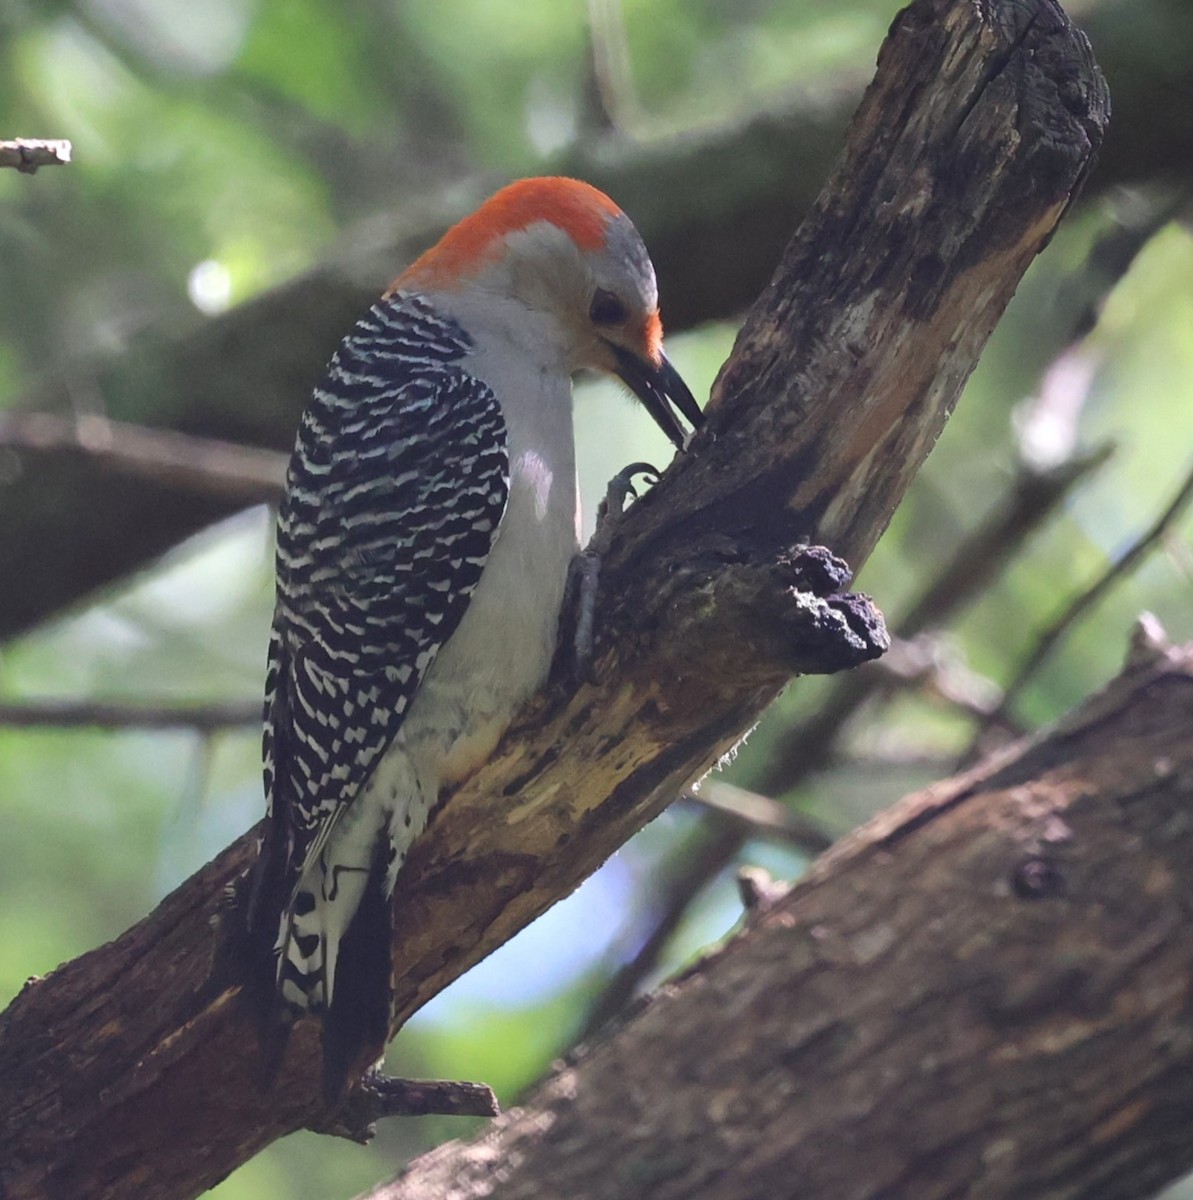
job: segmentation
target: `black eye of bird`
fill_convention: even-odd
[[[599,326],[608,326],[622,324],[628,317],[628,313],[625,305],[621,299],[610,291],[603,289],[597,289],[590,304],[589,316],[593,323]]]

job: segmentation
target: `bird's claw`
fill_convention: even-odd
[[[660,477],[659,470],[647,462],[636,462],[630,464],[611,479],[608,484],[605,496],[598,507],[597,518],[598,533],[606,521],[620,517],[625,512],[626,500],[630,497],[638,498],[639,493],[633,482],[635,476],[641,475],[646,476],[651,484],[656,483]]]

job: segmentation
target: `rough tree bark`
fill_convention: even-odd
[[[863,605],[823,594],[791,548],[822,541],[857,565],[865,559],[941,429],[964,381],[1023,272],[1074,199],[1100,142],[1108,100],[1087,43],[1052,0],[918,0],[897,19],[849,135],[845,157],[750,317],[710,402],[707,429],[646,500],[629,509],[603,570],[595,684],[548,687],[503,741],[492,761],[441,805],[399,878],[395,960],[400,986],[398,1022],[562,896],[734,744],[796,670],[840,668],[844,660],[817,662],[808,648],[835,630],[847,655],[871,653],[877,637]],[[0,1064],[8,1135],[0,1175],[12,1196],[181,1197],[195,1195],[272,1140],[301,1126],[326,1127],[315,1029],[300,1024],[274,1091],[259,1088],[254,1021],[237,984],[206,988],[217,946],[224,888],[242,874],[253,851],[248,835],[191,879],[129,933],[26,988],[0,1021]]]
[[[1135,666],[1050,733],[980,768],[910,797],[831,850],[795,888],[748,919],[746,931],[659,994],[620,1031],[576,1056],[520,1109],[502,1115],[471,1143],[450,1143],[414,1162],[401,1180],[372,1192],[369,1200],[737,1200],[798,1195],[801,1200],[978,1200],[1140,1200],[1193,1167],[1193,871],[1193,646]]]

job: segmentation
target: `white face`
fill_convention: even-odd
[[[694,398],[663,353],[654,270],[641,240],[626,216],[618,215],[608,226],[604,245],[598,251],[583,250],[562,228],[542,220],[506,236],[503,254],[473,278],[467,291],[447,297],[448,310],[466,316],[462,307],[473,300],[491,322],[498,311],[505,311],[505,336],[541,361],[557,362],[571,373],[589,368],[619,377],[635,394],[674,444],[682,449],[686,436],[676,411],[692,426],[699,426],[702,417]]]
[[[573,369],[593,369],[614,373],[618,367],[610,343],[650,363],[660,351],[655,274],[645,247],[629,219],[623,215],[610,222],[605,248],[595,252],[581,250],[564,231],[544,221],[507,236],[507,254],[495,268],[503,277],[502,284],[525,305],[558,320],[570,345]]]

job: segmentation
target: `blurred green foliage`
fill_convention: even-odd
[[[0,133],[73,139],[75,164],[28,178],[0,171],[0,408],[15,402],[44,368],[126,348],[133,333],[239,303],[312,263],[351,222],[476,173],[500,179],[538,171],[616,114],[627,138],[662,139],[785,104],[815,104],[865,82],[895,4],[882,0],[697,0],[594,0],[589,4],[346,0],[23,0],[0,10]],[[258,734],[250,729],[217,734],[0,730],[0,792],[7,846],[0,884],[0,996],[125,928],[260,814]],[[1035,631],[1153,519],[1193,463],[1193,237],[1175,222],[1160,231],[1113,290],[1088,345],[1097,373],[1076,429],[1083,446],[1113,437],[1119,452],[946,633],[947,645],[974,671],[1005,684]],[[185,702],[258,696],[271,599],[270,514],[257,509],[200,536],[126,588],[1,650],[0,699],[52,696]],[[699,812],[680,806],[646,830],[584,888],[421,1013],[394,1045],[389,1065],[403,1074],[484,1078],[509,1102],[571,1044],[595,995],[648,929],[661,879],[682,863]],[[930,462],[865,572],[863,583],[894,619],[1006,489],[1022,453],[1015,420],[1074,317],[1069,287],[1116,214],[1104,198],[1076,214],[1024,283]],[[970,721],[933,697],[914,693],[860,715],[842,747],[854,754],[789,797],[838,834],[908,789],[943,774],[971,735]],[[1067,639],[1026,693],[1018,715],[1031,725],[1054,718],[1115,673],[1135,614],[1157,611],[1175,638],[1192,637],[1190,519],[1183,519],[1138,575],[1125,582]],[[466,1122],[392,1122],[368,1151],[304,1134],[273,1147],[215,1190],[220,1199],[346,1196],[370,1185],[433,1141],[467,1131]],[[632,459],[667,457],[656,431],[606,384],[583,384],[578,418],[587,511],[615,471]],[[705,888],[648,983],[673,970],[731,927],[740,913],[729,873]],[[814,708],[832,684],[806,680],[779,703],[727,771],[745,781],[769,755],[777,731]],[[673,356],[700,396],[729,351],[734,330],[718,325],[673,340]],[[790,878],[804,867],[794,850],[758,841],[739,855]],[[611,73],[594,80],[593,29]]]

